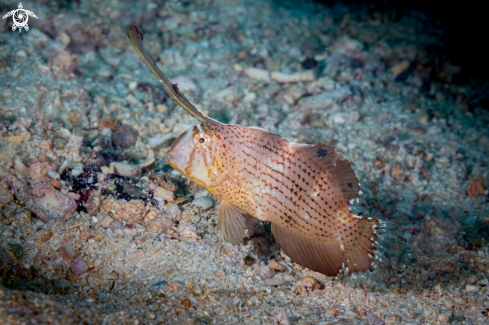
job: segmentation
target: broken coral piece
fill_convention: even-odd
[[[0,209],[6,204],[12,201],[13,201],[13,196],[9,188],[7,183],[2,180],[2,178],[0,178]]]
[[[66,80],[71,78],[75,76],[74,74],[77,64],[78,57],[67,52],[63,51],[63,52],[57,54],[52,57],[50,61],[51,70],[54,76],[59,79]]]
[[[45,222],[58,221],[66,221],[76,211],[77,207],[76,202],[66,195],[58,191],[48,183],[44,181],[35,182],[30,185],[28,194],[30,197],[32,204],[29,204],[29,209],[40,219]]]
[[[83,142],[83,137],[78,136],[74,134],[71,134],[69,140],[69,141],[66,147],[67,147],[66,153],[67,161],[72,162],[81,162],[82,160],[81,156],[80,155],[80,150],[82,146]]]
[[[31,161],[31,163],[29,167],[29,174],[30,178],[29,182],[32,183],[38,181],[45,180],[47,175],[49,171],[54,171],[54,173],[57,169],[57,166],[49,159],[36,158]]]
[[[159,233],[164,232],[173,227],[174,225],[173,221],[169,219],[163,218],[159,216],[156,217],[146,222],[147,231],[151,233]]]
[[[154,185],[156,184],[152,183],[150,185],[150,189],[153,190],[153,195],[155,200],[161,203],[168,202],[173,202],[174,200],[174,193],[160,186],[156,186]]]
[[[106,216],[110,216],[120,222],[124,222],[129,225],[132,225],[136,223],[140,223],[146,214],[151,208],[151,204],[145,205],[144,201],[138,200],[131,200],[123,204],[119,203],[119,201],[113,197],[110,197],[102,202],[101,207],[100,214]]]

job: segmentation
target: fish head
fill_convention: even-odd
[[[168,153],[169,158],[168,163],[175,169],[193,181],[207,189],[222,183],[233,169],[233,160],[228,158],[228,153],[221,149],[227,146],[222,144],[223,138],[219,136],[219,126],[214,126],[204,123],[193,127],[182,134],[176,139]]]

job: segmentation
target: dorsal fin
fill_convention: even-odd
[[[156,77],[167,91],[177,102],[184,109],[192,116],[203,123],[214,123],[221,124],[221,123],[207,116],[188,99],[186,97],[178,88],[177,84],[173,84],[157,66],[143,47],[143,36],[134,25],[127,33],[129,39],[137,52]]]
[[[335,186],[340,190],[343,199],[347,206],[350,206],[350,200],[359,198],[359,186],[358,181],[350,165],[349,161],[336,151],[333,147],[323,144],[312,145],[296,144],[294,142],[293,147],[300,152],[319,165],[323,170],[327,172]]]
[[[268,131],[260,127],[256,126],[247,126],[247,128],[252,129],[254,129],[262,131],[268,132]]]

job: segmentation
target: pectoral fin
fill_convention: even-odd
[[[223,235],[224,239],[232,243],[233,245],[242,244],[246,229],[252,230],[256,225],[259,221],[259,220],[249,215],[249,214],[225,201],[221,201],[221,204],[218,215],[218,223]]]

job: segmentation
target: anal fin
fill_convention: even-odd
[[[272,223],[272,232],[276,241],[284,251],[294,262],[326,275],[331,276],[337,275],[343,266],[343,252],[339,243],[335,242],[321,242],[308,239],[301,236],[287,229]]]
[[[223,235],[224,239],[232,243],[233,245],[242,244],[246,229],[252,230],[258,224],[259,220],[253,217],[244,211],[225,201],[221,201],[221,204],[218,215],[218,223]]]

